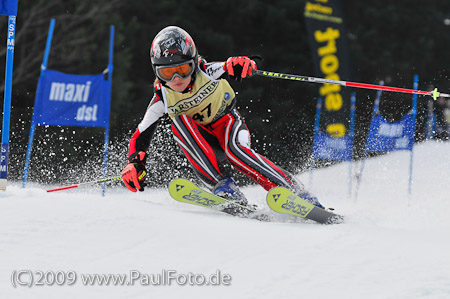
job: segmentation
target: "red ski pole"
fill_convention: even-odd
[[[100,183],[111,181],[121,180],[123,178],[120,176],[116,177],[112,177],[101,179],[96,180],[88,182],[77,183],[72,185],[65,186],[47,190],[47,192],[52,192],[70,189],[76,188],[80,186],[80,185],[84,185]]]
[[[265,71],[261,70],[256,70],[254,74],[258,75],[273,78],[286,79],[284,80],[301,81],[314,83],[325,84],[333,84],[348,87],[362,88],[367,89],[387,91],[403,93],[417,94],[424,95],[430,95],[435,101],[439,96],[446,97],[450,97],[450,94],[438,92],[436,87],[432,92],[410,89],[402,88],[371,84],[335,80],[320,78],[305,76],[295,75]]]

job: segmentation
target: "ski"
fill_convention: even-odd
[[[268,192],[266,199],[270,208],[276,212],[301,217],[307,219],[313,220],[319,223],[326,224],[334,224],[343,222],[343,216],[335,214],[329,211],[315,206],[311,203],[301,198],[288,189],[281,187],[275,187]]]
[[[169,192],[172,198],[180,202],[186,203],[209,208],[235,216],[255,219],[263,221],[270,221],[269,216],[265,215],[259,213],[257,208],[253,206],[245,206],[215,195],[197,186],[197,185],[186,179],[178,178],[169,183]]]

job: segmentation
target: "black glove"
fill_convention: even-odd
[[[137,192],[137,190],[144,191],[145,184],[144,182],[147,172],[145,166],[147,155],[145,152],[140,151],[132,154],[129,158],[129,163],[124,169],[121,174],[123,181],[128,189],[133,192]]]
[[[248,76],[253,76],[253,70],[257,70],[257,66],[254,60],[246,56],[240,56],[238,57],[232,57],[228,58],[224,65],[224,69],[228,74],[229,78],[240,82]]]

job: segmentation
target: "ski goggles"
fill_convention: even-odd
[[[158,78],[164,81],[169,82],[173,81],[176,75],[182,79],[185,79],[192,75],[194,71],[194,63],[193,59],[188,61],[180,64],[168,66],[156,66],[155,71],[156,69],[156,74]]]

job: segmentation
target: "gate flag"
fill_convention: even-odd
[[[0,14],[10,16],[12,15],[17,16],[18,2],[18,0],[1,0],[0,3]]]
[[[348,135],[338,138],[332,137],[325,133],[321,132],[317,132],[314,137],[313,152],[313,157],[317,159],[329,160],[340,161],[352,161],[352,150],[353,140],[352,136]]]
[[[387,152],[403,150],[412,150],[414,145],[415,123],[411,112],[403,117],[400,121],[394,122],[389,122],[378,113],[372,120],[370,127],[366,144],[366,151],[383,152]]]
[[[354,128],[354,124],[356,105],[356,94],[352,92],[350,102],[350,128],[349,133],[341,137],[333,137],[326,133],[321,131],[319,127],[321,110],[322,108],[322,99],[319,97],[317,104],[315,126],[314,130],[313,151],[310,169],[310,180],[309,184],[311,189],[312,183],[312,175],[315,164],[314,160],[317,159],[335,161],[349,161],[349,178],[348,183],[349,195],[351,194],[352,182],[352,168],[353,150]]]
[[[417,107],[417,94],[413,95],[411,111],[403,117],[400,121],[390,122],[383,118],[379,110],[379,104],[381,95],[381,91],[379,89],[374,105],[371,122],[366,142],[360,173],[358,177],[358,182],[356,190],[355,198],[357,198],[359,188],[367,154],[368,151],[377,152],[388,152],[404,150],[410,150],[410,163],[409,174],[408,193],[410,197],[411,195],[413,167],[413,151],[416,127]],[[414,75],[413,89],[418,91],[418,75]],[[383,85],[382,81],[379,85]]]
[[[109,123],[111,82],[104,79],[104,74],[94,75],[84,75],[68,74],[53,70],[47,69],[40,78],[38,85],[35,103],[34,119],[35,124],[48,125],[95,127],[108,127]]]

